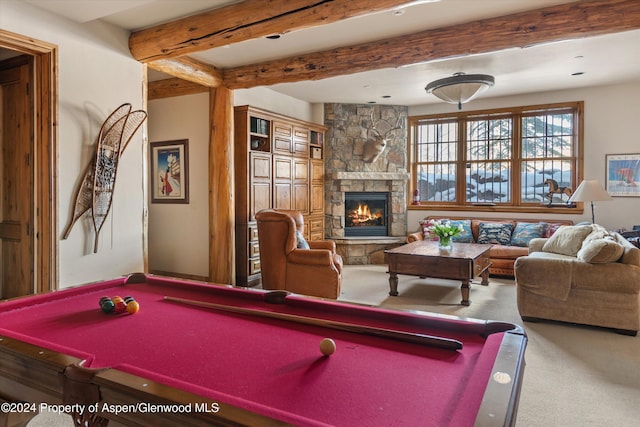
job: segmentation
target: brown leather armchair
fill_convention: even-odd
[[[260,251],[260,258],[263,289],[280,289],[299,294],[335,299],[339,297],[341,285],[342,259],[336,252],[335,242],[327,240],[319,241],[308,241],[309,249],[298,248],[296,230],[304,235],[304,222],[302,214],[298,211],[266,209],[256,213]]]

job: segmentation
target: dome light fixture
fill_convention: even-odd
[[[469,101],[479,94],[483,92],[489,87],[494,85],[495,81],[493,76],[482,74],[466,74],[462,72],[457,72],[451,77],[436,80],[428,84],[425,88],[426,92],[434,95],[444,101],[453,104],[457,104],[460,111],[462,108],[462,104]]]

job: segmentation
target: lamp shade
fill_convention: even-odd
[[[601,186],[597,180],[583,180],[581,183],[569,199],[569,202],[580,202],[603,201],[607,201],[612,200],[612,198],[605,189]]]
[[[434,95],[444,101],[453,104],[457,104],[460,110],[462,104],[469,101],[489,87],[494,85],[495,81],[493,76],[481,74],[474,74],[456,73],[451,77],[445,78],[434,81],[428,84],[425,88],[426,92]]]
[[[595,225],[595,220],[594,201],[609,201],[613,199],[604,188],[599,183],[597,180],[583,180],[576,190],[569,199],[569,202],[590,202],[591,206],[592,221]]]

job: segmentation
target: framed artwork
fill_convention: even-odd
[[[151,165],[150,171],[151,175],[151,203],[164,203],[189,204],[189,192],[188,179],[189,175],[188,162],[188,140],[184,140],[180,140],[157,142],[150,143]]]
[[[640,197],[640,154],[613,154],[611,155],[606,155],[606,189],[611,196],[618,197]]]

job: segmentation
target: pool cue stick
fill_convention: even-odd
[[[241,307],[218,304],[195,300],[164,296],[164,300],[168,301],[197,306],[235,313],[252,315],[269,318],[288,321],[315,326],[324,327],[351,332],[376,336],[425,345],[452,350],[457,350],[462,349],[463,345],[460,341],[453,339],[429,335],[368,326],[342,322],[316,318],[312,318],[286,313],[264,311]]]

